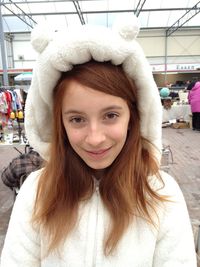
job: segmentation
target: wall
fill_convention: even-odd
[[[167,61],[168,64],[181,63],[200,63],[200,29],[180,29],[175,32],[170,36],[166,38],[164,30],[148,30],[140,32],[138,39],[139,42],[143,48],[146,56],[151,64],[165,64],[165,51],[166,49]]]
[[[13,45],[14,57],[13,56],[14,66],[12,66],[16,69],[25,68],[33,68],[35,60],[37,55],[35,51],[33,49],[30,42],[30,34],[16,34],[13,36],[12,45]]]
[[[170,65],[187,64],[198,64],[200,68],[200,29],[180,29],[174,33],[166,38],[165,31],[163,30],[146,30],[139,33],[138,40],[142,47],[151,65],[161,65],[164,71],[155,73],[154,71],[154,77],[156,84],[160,87],[166,86],[166,84],[174,84],[178,81],[184,81],[196,79],[200,79],[200,71],[193,72],[193,73],[186,70],[184,72],[186,73],[177,73],[176,69],[173,74],[167,74],[166,77],[164,72],[165,63],[169,65],[167,67],[170,72]],[[164,56],[166,52],[167,57]]]

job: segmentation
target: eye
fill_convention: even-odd
[[[106,114],[105,115],[105,119],[108,120],[115,120],[118,116],[119,118],[119,114],[114,112],[110,112]]]
[[[73,117],[69,119],[69,123],[70,122],[74,124],[80,124],[85,122],[85,119],[81,117]]]

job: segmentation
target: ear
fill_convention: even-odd
[[[52,38],[53,33],[50,29],[50,27],[45,23],[41,23],[43,24],[38,24],[33,30],[31,34],[31,43],[33,47],[38,53],[42,53],[43,51],[46,47]]]
[[[121,37],[127,41],[130,41],[136,38],[139,32],[140,28],[139,21],[137,17],[135,15],[131,14],[132,15],[121,15],[117,17],[113,24],[113,31],[117,32],[120,36]]]

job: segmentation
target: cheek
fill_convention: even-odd
[[[115,140],[120,142],[121,141],[125,141],[127,136],[128,126],[124,125],[124,126],[121,125],[120,127],[116,127],[112,128],[112,130],[110,132],[110,137],[111,135],[114,140],[115,138]]]
[[[77,144],[81,142],[83,138],[82,133],[81,135],[80,131],[68,129],[65,128],[67,136],[69,141],[72,146]]]

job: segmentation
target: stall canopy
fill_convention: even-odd
[[[32,77],[32,72],[25,72],[27,73],[22,73],[14,77],[14,81],[17,82],[24,82],[31,81]]]

